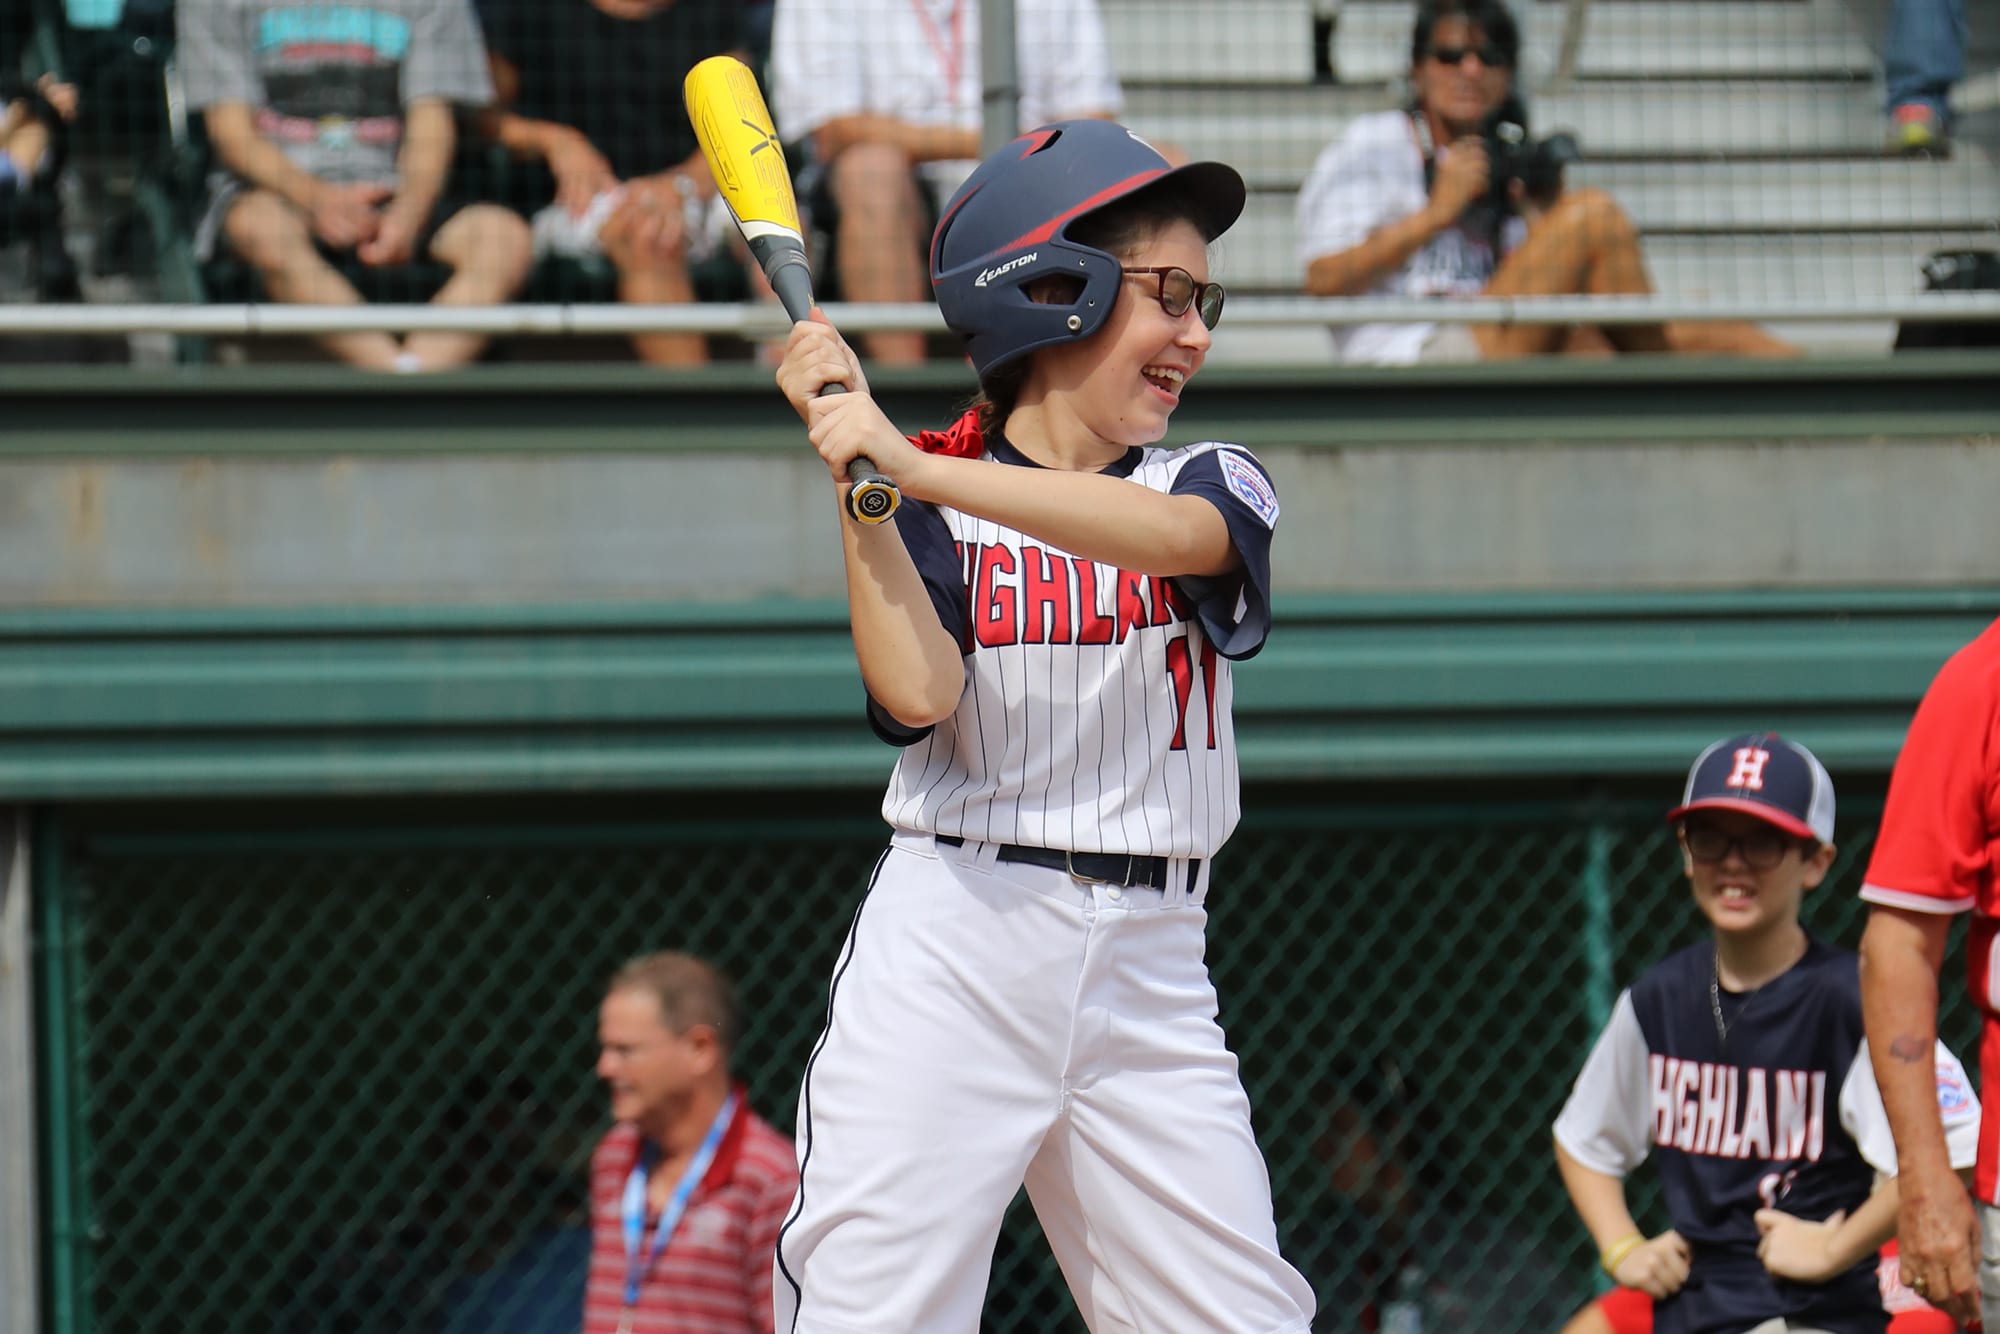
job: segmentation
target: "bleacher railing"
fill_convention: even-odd
[[[1364,323],[1559,325],[1725,320],[1784,323],[1841,346],[1887,347],[1884,326],[1912,319],[1947,324],[1995,319],[1994,296],[1924,294],[1920,261],[1934,252],[2000,247],[2000,174],[1976,134],[1929,158],[1884,158],[1884,38],[1836,0],[1752,0],[1726,7],[1656,0],[1521,0],[1518,85],[1527,91],[1534,132],[1577,128],[1586,156],[1570,168],[1572,186],[1597,186],[1617,199],[1638,226],[1655,293],[1611,298],[1302,299],[1295,204],[1316,156],[1359,116],[1397,108],[1407,95],[1413,5],[1401,0],[1094,0],[1124,92],[1121,118],[1152,138],[1239,166],[1252,185],[1249,211],[1219,251],[1217,276],[1231,288],[1228,327],[1299,332],[1296,343],[1264,337],[1254,354],[1330,362],[1324,326]],[[606,293],[542,282],[519,304],[447,311],[389,303],[339,310],[234,301],[209,307],[157,304],[164,271],[199,272],[173,222],[153,218],[158,264],[122,285],[92,285],[111,240],[107,217],[73,216],[89,303],[59,306],[0,303],[0,336],[142,333],[249,338],[366,330],[436,330],[543,335],[690,332],[761,339],[778,327],[756,306],[717,301],[679,309],[588,303]],[[149,83],[128,67],[86,94],[133,103],[96,106],[95,152],[109,139],[141,180],[186,166],[143,161],[159,124],[184,142],[187,123],[173,71],[171,4],[36,0],[42,23],[24,50],[0,53],[30,74],[117,48],[167,75]],[[1016,44],[1013,0],[984,0],[977,25],[984,143],[1006,135],[1038,52]],[[848,331],[942,328],[929,306],[853,305],[838,308]],[[1951,101],[1967,111],[2000,90],[1975,37],[1967,77]],[[99,182],[72,195],[98,202]],[[854,0],[898,8],[908,0]]]
[[[0,335],[155,333],[216,336],[291,336],[360,331],[433,331],[549,335],[611,335],[654,332],[690,332],[760,339],[784,334],[783,315],[761,303],[709,303],[690,305],[518,304],[478,307],[445,307],[423,304],[344,306],[229,303],[69,306],[0,304]],[[1476,297],[1443,302],[1361,298],[1253,297],[1228,303],[1227,327],[1297,329],[1365,322],[1488,323],[1538,325],[1627,324],[1706,319],[1748,319],[1827,323],[1912,320],[1970,323],[2000,319],[2000,293],[1938,293],[1861,302],[1767,298],[1697,301],[1652,297]],[[947,329],[935,306],[917,303],[832,303],[824,307],[831,321],[846,333],[907,330],[941,333]]]

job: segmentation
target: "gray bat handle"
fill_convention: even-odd
[[[807,320],[814,303],[810,272],[802,250],[788,239],[760,238],[750,243],[753,254],[761,261],[773,289],[794,322]],[[897,485],[864,456],[858,456],[849,463],[847,472],[851,485],[845,505],[852,518],[864,524],[878,524],[892,517],[901,500]],[[849,392],[847,384],[831,382],[820,389],[820,396]]]

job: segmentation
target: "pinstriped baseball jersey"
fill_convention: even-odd
[[[941,620],[966,653],[966,686],[955,714],[934,728],[915,733],[900,727],[870,700],[869,716],[880,736],[904,747],[885,796],[883,817],[898,828],[977,840],[1083,851],[1210,858],[1239,819],[1238,766],[1231,720],[1231,661],[1256,654],[1269,630],[1269,548],[1280,505],[1267,473],[1246,449],[1212,442],[1175,449],[1134,448],[1105,471],[1157,492],[1205,497],[1222,512],[1243,565],[1220,579],[1147,577],[1075,557],[1050,543],[949,508],[907,504],[896,521]],[[1003,466],[1038,466],[1001,438],[988,439],[983,458]]]

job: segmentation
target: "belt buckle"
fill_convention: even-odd
[[[1125,854],[1127,863],[1121,879],[1112,880],[1088,876],[1079,873],[1074,866],[1074,850],[1065,850],[1065,869],[1073,881],[1086,884],[1105,883],[1117,884],[1123,887],[1129,887],[1134,883],[1132,879],[1136,856],[1130,853]],[[1090,855],[1108,855],[1099,853]]]

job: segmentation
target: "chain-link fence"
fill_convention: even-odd
[[[147,833],[99,821],[43,829],[41,888],[53,1332],[562,1330],[577,1310],[587,1153],[607,1123],[593,1073],[596,1004],[609,970],[632,953],[673,946],[714,958],[738,979],[748,1013],[738,1064],[759,1109],[789,1128],[800,1071],[823,1016],[829,969],[881,838],[869,822],[526,827],[511,819],[431,829],[404,812],[378,826],[298,832]],[[1372,806],[1251,791],[1252,817],[1216,866],[1210,957],[1270,1165],[1287,1248],[1322,1294],[1322,1330],[1353,1329],[1411,1257],[1435,1270],[1436,1330],[1549,1331],[1597,1286],[1585,1235],[1570,1213],[1552,1164],[1547,1129],[1617,989],[1664,951],[1701,934],[1656,802]],[[1012,1334],[1081,1328],[1023,1201],[1016,1203],[996,1263],[987,1327]],[[1876,799],[1847,791],[1836,872],[1806,908],[1814,930],[1852,945]],[[1970,1054],[1968,1018],[1949,970],[1946,1036]]]
[[[881,360],[921,357],[936,326],[922,259],[931,220],[997,125],[1109,113],[1174,153],[1232,162],[1250,182],[1249,207],[1214,259],[1251,328],[1217,348],[1244,361],[1395,363],[1529,352],[1885,350],[1921,292],[2000,285],[2000,188],[1989,153],[2000,140],[2000,25],[1994,1],[1888,0],[1525,0],[1484,0],[1419,31],[1414,0],[749,0],[434,0],[413,29],[399,5],[245,6],[210,0],[0,0],[9,14],[0,77],[55,135],[46,159],[21,142],[0,219],[17,301],[427,302],[450,280],[454,308],[513,303],[631,303],[709,312],[708,329],[743,331],[739,304],[759,298],[681,112],[681,75],[703,55],[742,52],[761,73],[798,182],[823,295],[904,309],[905,330],[870,335]],[[1438,337],[1435,297],[1590,297],[1613,312],[1517,310],[1512,330]],[[357,365],[435,368],[470,354],[463,341],[352,332],[328,347]],[[697,322],[636,336],[632,353],[669,364],[749,351],[742,336],[702,341]],[[1259,298],[1307,295],[1367,302],[1349,318],[1254,310]],[[276,143],[312,178],[257,162]],[[45,72],[70,91],[50,99],[30,82]],[[1393,253],[1358,246],[1398,227]],[[457,108],[440,117],[415,105],[429,96]],[[1931,255],[1960,257],[1927,276]]]

